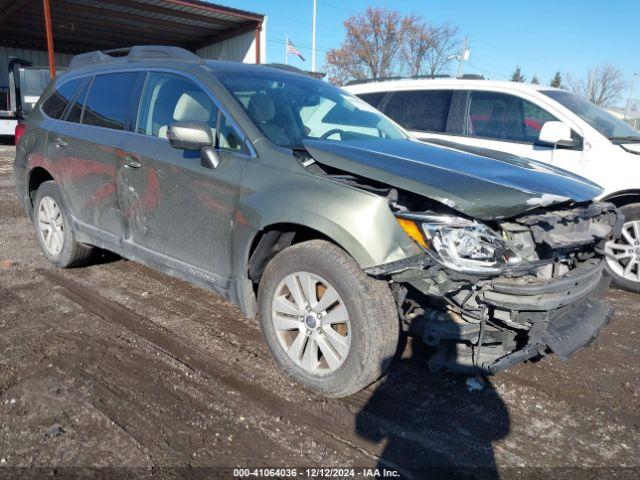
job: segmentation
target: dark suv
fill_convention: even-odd
[[[552,351],[564,359],[594,338],[612,314],[601,298],[609,280],[603,276],[603,244],[620,231],[622,219],[611,205],[591,201],[602,190],[589,181],[555,168],[510,155],[452,145],[443,146],[412,141],[401,128],[361,100],[322,81],[280,68],[207,61],[179,48],[146,46],[113,53],[94,52],[75,57],[68,72],[52,81],[29,118],[16,150],[15,177],[19,198],[34,223],[43,254],[60,268],[88,263],[93,247],[104,248],[217,292],[237,304],[248,317],[259,315],[266,342],[280,367],[306,387],[335,398],[355,392],[382,375],[394,355],[401,330],[435,347],[430,367],[490,374]]]

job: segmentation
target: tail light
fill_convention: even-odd
[[[15,128],[15,145],[18,145],[20,139],[24,134],[26,130],[26,125],[23,123],[18,123]]]

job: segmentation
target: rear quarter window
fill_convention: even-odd
[[[447,121],[453,92],[449,90],[424,90],[420,91],[403,91],[392,93],[380,108],[388,116],[408,130],[441,133],[445,133],[447,129]]]
[[[387,92],[374,92],[372,93],[358,94],[357,96],[377,109]]]
[[[56,88],[52,94],[45,100],[42,106],[43,112],[48,116],[55,119],[59,119],[76,92],[82,82],[82,79],[75,79],[67,82]]]

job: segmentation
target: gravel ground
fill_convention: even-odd
[[[613,289],[607,294],[617,313],[596,344],[563,363],[552,356],[540,362],[521,365],[488,380],[483,391],[468,391],[464,377],[448,374],[430,375],[424,366],[429,353],[420,346],[409,343],[387,377],[359,394],[340,400],[328,400],[306,392],[280,374],[269,357],[256,324],[244,318],[236,308],[218,296],[135,263],[106,255],[91,267],[61,271],[50,266],[39,253],[30,221],[18,206],[12,178],[13,147],[0,145],[0,478],[48,475],[106,478],[157,474],[190,478],[232,476],[232,472],[210,469],[242,467],[386,467],[407,478],[450,478],[454,473],[471,478],[638,478],[640,471],[640,357],[639,353],[640,303],[636,295]]]

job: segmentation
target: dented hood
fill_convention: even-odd
[[[571,201],[581,202],[592,199],[601,193],[602,189],[594,183],[564,170],[531,160],[504,153],[446,142],[428,143],[412,140],[373,139],[340,141],[322,140],[305,140],[304,145],[317,162],[366,178],[419,194],[449,206],[469,216],[485,220],[510,217],[538,207]]]

